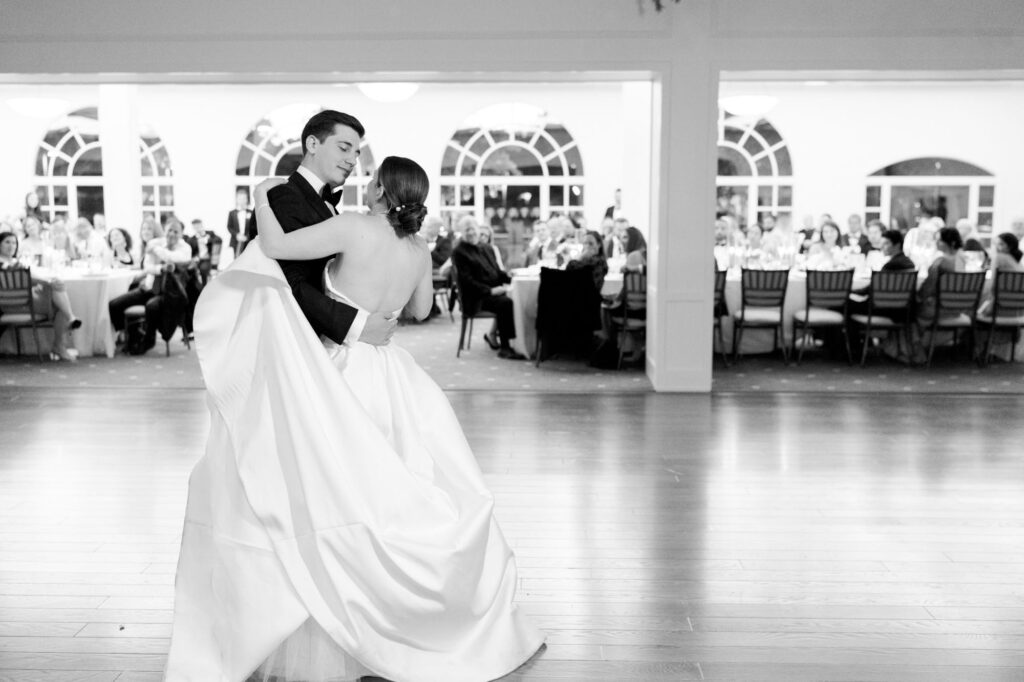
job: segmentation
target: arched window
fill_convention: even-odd
[[[775,214],[781,224],[786,224],[791,218],[793,195],[791,158],[785,141],[775,127],[764,118],[753,120],[749,118],[735,116],[724,110],[719,110],[719,121],[717,192],[717,205],[719,214],[727,213],[735,216],[742,228],[754,222],[759,222],[764,214]]]
[[[498,240],[518,245],[535,220],[556,213],[578,216],[583,215],[585,179],[580,151],[575,141],[564,125],[550,120],[543,110],[526,104],[501,104],[486,108],[465,121],[448,142],[441,165],[441,216],[450,225],[460,214],[473,214],[481,221],[492,226]]]
[[[142,203],[144,215],[161,220],[175,212],[173,176],[169,154],[161,138],[150,129],[144,129],[140,134],[139,142],[140,164],[140,171],[142,178]]]
[[[37,151],[35,170],[36,191],[40,198],[40,209],[49,220],[62,216],[76,215],[90,219],[97,213],[104,213],[104,194],[105,182],[97,107],[89,107],[77,110],[58,120],[46,134]],[[138,140],[143,212],[161,219],[174,212],[173,182],[170,158],[160,137],[145,125]]]
[[[902,229],[913,228],[921,216],[939,216],[950,226],[963,217],[975,221],[980,232],[992,232],[995,184],[991,173],[975,165],[960,160],[940,157],[923,157],[904,160],[891,164],[872,173],[867,180],[865,194],[865,216],[868,220],[879,219],[889,226],[894,221]]]
[[[258,122],[249,132],[240,147],[236,163],[236,189],[246,189],[252,197],[254,187],[268,177],[291,175],[299,166],[303,156],[301,143],[298,137],[306,120],[322,109],[305,105],[292,105],[272,112]],[[364,138],[361,143],[357,165],[346,181],[341,203],[338,207],[339,211],[354,211],[365,212],[364,199],[365,188],[376,169],[374,157],[368,141]],[[291,135],[287,131],[294,131]]]
[[[104,212],[104,196],[103,167],[99,133],[99,125],[96,106],[74,111],[58,120],[45,135],[37,152],[35,164],[35,177],[36,191],[40,198],[40,210],[51,221],[58,216],[79,215],[87,217]]]

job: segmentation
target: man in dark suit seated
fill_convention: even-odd
[[[903,253],[903,235],[897,230],[887,230],[882,233],[881,242],[881,250],[888,259],[880,270],[887,271],[911,271],[916,270],[916,266],[910,258]],[[870,285],[851,292],[848,304],[848,314],[852,316],[853,314],[867,315],[869,311],[869,302],[871,294],[871,289]],[[851,346],[858,346],[859,340],[853,328],[848,328],[848,337],[851,341]],[[860,349],[854,349],[854,355]]]
[[[441,271],[442,267],[449,261],[453,250],[453,239],[451,233],[441,235],[442,221],[436,216],[428,216],[423,222],[419,233],[425,240],[430,248],[435,289],[451,286],[450,275]],[[435,301],[431,308],[430,317],[434,317],[442,313]],[[450,295],[448,305],[452,304]]]
[[[496,318],[498,340],[495,340],[493,331],[483,336],[490,347],[498,349],[498,356],[507,359],[526,359],[511,348],[510,340],[516,336],[513,312],[513,303],[508,294],[511,277],[500,269],[489,245],[480,245],[478,228],[474,219],[468,216],[459,222],[463,237],[452,253],[452,262],[457,274],[457,284],[464,315],[474,315],[481,310],[493,312]]]

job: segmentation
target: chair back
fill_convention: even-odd
[[[1024,317],[1024,272],[998,271],[995,274],[995,281],[993,287],[993,315],[1000,317]]]
[[[588,336],[595,330],[601,328],[600,312],[602,299],[594,284],[593,270],[590,266],[577,269],[561,270],[550,268],[541,268],[537,307],[536,329],[538,334],[553,339],[572,339],[579,336]]]
[[[946,272],[940,271],[937,286],[936,310],[937,316],[963,313],[973,318],[977,310],[984,285],[986,272]]]
[[[643,270],[637,271],[630,270],[623,273],[623,294],[622,299],[624,307],[628,311],[646,310],[647,290],[646,274]]]
[[[0,312],[12,312],[26,309],[32,312],[32,285],[30,269],[20,268],[0,269]]]
[[[743,268],[741,275],[742,307],[782,307],[784,301],[789,279],[789,270],[756,270]]]
[[[852,287],[854,272],[853,268],[845,270],[808,270],[806,284],[807,291],[806,295],[808,307],[835,309],[844,309],[848,301],[848,297]]]
[[[714,288],[714,303],[717,309],[721,306],[725,298],[725,290],[727,279],[727,271],[716,269],[715,273]]]
[[[871,279],[871,287],[870,306],[872,310],[892,310],[909,309],[917,289],[918,272],[914,270],[902,271],[883,271],[873,271]]]

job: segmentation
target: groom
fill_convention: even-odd
[[[303,128],[301,139],[304,154],[300,166],[285,183],[271,189],[268,195],[269,205],[286,233],[327,220],[337,214],[336,207],[340,199],[344,182],[356,165],[365,128],[354,116],[331,110],[324,110],[313,116]],[[330,298],[324,294],[324,270],[329,257],[304,261],[278,260],[300,308],[316,333],[327,337],[336,343],[360,341],[374,345],[388,344],[398,319],[390,319],[383,313],[370,314]]]

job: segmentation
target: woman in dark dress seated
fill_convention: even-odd
[[[475,221],[466,221],[462,228],[462,238],[453,251],[452,262],[457,274],[457,284],[464,315],[473,315],[482,310],[495,313],[498,339],[494,339],[494,330],[484,336],[491,348],[497,347],[499,357],[507,359],[525,359],[512,349],[509,341],[515,337],[515,331],[512,300],[508,295],[511,277],[499,267],[490,246],[480,244],[479,231]]]
[[[600,294],[608,271],[608,267],[604,252],[601,236],[595,231],[587,231],[583,239],[583,249],[579,256],[566,264],[566,270],[573,270],[588,267],[592,268],[596,291]]]

